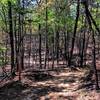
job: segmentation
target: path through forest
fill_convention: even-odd
[[[76,71],[71,71],[68,69],[59,69],[55,71],[41,72],[37,72],[40,74],[36,74],[38,73],[33,71],[32,70],[26,73],[27,72],[23,72],[22,78],[22,82],[15,81],[17,80],[17,76],[12,82],[7,83],[9,84],[4,86],[0,89],[0,100],[99,100],[100,98],[100,92],[95,90],[94,91],[94,86],[92,82],[90,81],[86,82],[84,81],[83,83],[83,80],[85,77],[87,73],[88,72],[84,69]]]

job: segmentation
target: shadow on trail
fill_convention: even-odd
[[[35,86],[29,86],[25,84],[21,83],[17,81],[15,82],[10,83],[5,86],[1,88],[0,89],[0,100],[40,100],[41,96],[44,96],[50,93],[55,92],[62,92],[60,91],[64,88],[60,88],[55,86],[41,86],[43,85],[39,86],[41,85],[37,86],[39,85]]]
[[[76,71],[74,72],[70,72],[70,71],[66,69],[65,71],[65,68],[62,72],[62,70],[58,72],[53,71],[43,72],[37,72],[23,73],[22,80],[22,82],[16,81],[11,82],[0,88],[0,100],[76,100],[82,96],[79,95],[81,95],[87,91],[88,90],[92,89],[91,81],[90,83],[83,81],[84,77],[86,77],[86,72],[84,71],[80,72]],[[81,94],[78,93],[81,91]],[[85,92],[83,91],[84,88]],[[80,100],[82,99],[78,99]],[[90,89],[87,89],[88,88]]]
[[[27,75],[25,75],[29,80],[38,82],[39,81],[47,81],[51,79],[54,79],[54,76],[48,73],[45,73],[41,72],[39,73],[35,73]]]

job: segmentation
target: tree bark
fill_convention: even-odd
[[[75,24],[74,31],[72,39],[72,46],[70,52],[70,56],[68,61],[68,65],[70,68],[72,56],[73,54],[74,46],[76,35],[77,28],[79,16],[80,4],[80,0],[78,0],[77,5],[77,9],[76,20]]]
[[[11,71],[13,77],[15,74],[15,70],[14,57],[14,39],[13,28],[12,15],[12,5],[10,1],[8,1],[8,8],[9,6],[8,10],[9,24],[9,33],[10,39],[11,53]]]

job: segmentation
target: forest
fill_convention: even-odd
[[[100,0],[0,0],[0,100],[100,100],[100,41]]]

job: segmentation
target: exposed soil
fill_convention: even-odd
[[[18,79],[17,77],[12,81],[8,82],[7,84],[0,88],[0,100],[100,100],[100,91],[96,91],[94,88],[94,83],[90,81],[85,82],[85,81],[81,80],[85,78],[87,72],[86,69],[80,69],[76,71],[71,71],[68,69],[64,69],[62,70],[53,71],[45,72],[40,72],[37,74],[38,72],[35,72],[31,70],[31,72],[27,72],[27,75],[24,71],[22,75],[22,81],[20,82],[16,80]]]

